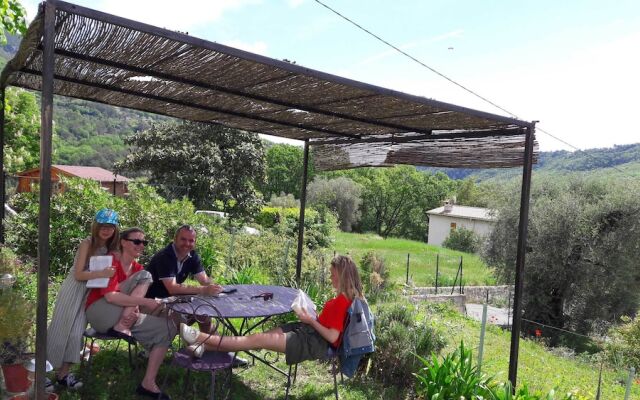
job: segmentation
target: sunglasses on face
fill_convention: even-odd
[[[251,299],[259,298],[263,298],[264,302],[265,301],[273,299],[273,293],[269,292],[265,292],[257,295],[251,296]]]
[[[131,242],[135,245],[139,245],[141,244],[145,246],[148,245],[149,242],[147,240],[135,239],[131,239],[126,238],[122,239]]]

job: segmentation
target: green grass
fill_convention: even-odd
[[[439,286],[447,286],[453,283],[457,272],[461,256],[463,265],[463,283],[468,286],[485,285],[494,285],[496,281],[491,270],[483,263],[477,255],[455,251],[417,241],[393,238],[386,239],[374,234],[361,234],[338,232],[335,239],[334,250],[338,253],[351,255],[358,264],[363,255],[370,251],[374,251],[381,256],[390,272],[391,281],[405,283],[407,270],[407,255],[409,255],[409,279],[417,286],[431,286],[435,284],[436,265],[437,259],[439,264]]]
[[[555,353],[538,341],[525,339],[521,339],[519,349],[519,361],[517,377],[518,386],[526,382],[531,390],[546,393],[555,387],[558,393],[566,393],[577,390],[579,394],[591,399],[595,398],[598,382],[599,364],[573,356],[565,356]],[[447,346],[442,354],[454,351],[462,339],[467,347],[472,348],[474,360],[477,360],[480,331],[480,323],[462,316],[455,311],[443,311],[441,306],[431,306],[425,305],[423,309],[430,309],[426,313],[425,322],[437,327],[447,336]],[[486,333],[482,371],[500,381],[508,380],[510,333],[490,324]],[[601,399],[624,399],[625,386],[619,382],[625,382],[629,371],[612,369],[604,366]],[[634,384],[630,399],[640,399],[640,385]]]
[[[126,347],[123,343],[117,351],[113,343],[100,343],[103,349],[94,356],[90,377],[83,376],[84,387],[78,391],[56,390],[62,400],[93,399],[97,400],[118,399],[142,399],[134,394],[136,387],[143,377],[146,360],[140,357],[136,358],[136,368],[132,370],[129,366]],[[247,368],[233,369],[230,399],[243,400],[269,400],[284,399],[286,379],[283,375],[258,362]],[[291,390],[289,398],[293,400],[327,400],[334,399],[333,388],[333,381],[330,364],[313,361],[308,361],[301,364],[298,369],[297,379]],[[210,374],[205,372],[192,372],[188,387],[184,389],[187,370],[171,365],[171,357],[167,356],[159,374],[158,383],[174,400],[210,398]],[[406,397],[396,388],[382,388],[379,384],[365,378],[338,385],[340,398],[346,400],[396,399]],[[275,364],[280,368],[287,370],[284,360],[284,355],[280,355],[279,361]],[[174,345],[179,346],[177,338]]]

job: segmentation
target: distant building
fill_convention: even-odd
[[[428,244],[440,246],[449,235],[451,231],[461,227],[472,231],[481,236],[485,236],[489,234],[493,228],[495,217],[490,214],[490,210],[485,208],[462,206],[450,204],[445,204],[444,206],[431,210],[427,212],[429,219]]]
[[[60,165],[52,165],[51,169],[52,189],[53,193],[64,191],[64,187],[60,181],[60,176],[70,177],[74,177],[98,181],[102,187],[110,193],[121,196],[128,192],[128,178],[99,167]],[[17,174],[18,181],[17,192],[31,192],[33,185],[39,183],[39,177],[40,173],[39,168],[34,168]]]

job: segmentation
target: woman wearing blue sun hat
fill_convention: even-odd
[[[72,268],[61,286],[57,296],[51,322],[48,328],[47,339],[47,358],[56,370],[56,384],[71,389],[79,389],[83,384],[70,372],[71,365],[80,363],[82,345],[82,336],[87,324],[84,307],[88,291],[86,287],[86,281],[97,278],[109,278],[115,274],[112,267],[99,271],[89,271],[89,261],[92,256],[104,255],[117,249],[119,236],[118,227],[118,215],[116,211],[104,207],[98,211],[91,225],[91,235],[83,240],[78,247]],[[53,389],[53,382],[47,380],[47,389]]]

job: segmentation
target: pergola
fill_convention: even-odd
[[[516,385],[518,347],[531,170],[535,157],[535,123],[509,118],[367,84],[251,53],[201,39],[56,0],[49,0],[42,3],[23,40],[17,53],[0,74],[1,98],[7,85],[42,91],[41,125],[40,202],[38,252],[38,298],[36,339],[37,397],[44,395],[49,257],[49,221],[50,215],[53,94],[60,95],[200,122],[222,125],[243,130],[305,141],[297,264],[297,278],[300,274],[309,148],[313,149],[317,170],[400,164],[464,168],[523,167],[509,379]],[[4,143],[4,110],[0,115],[0,144]],[[5,202],[4,179],[1,188],[0,201]],[[0,225],[0,239],[5,239]]]

